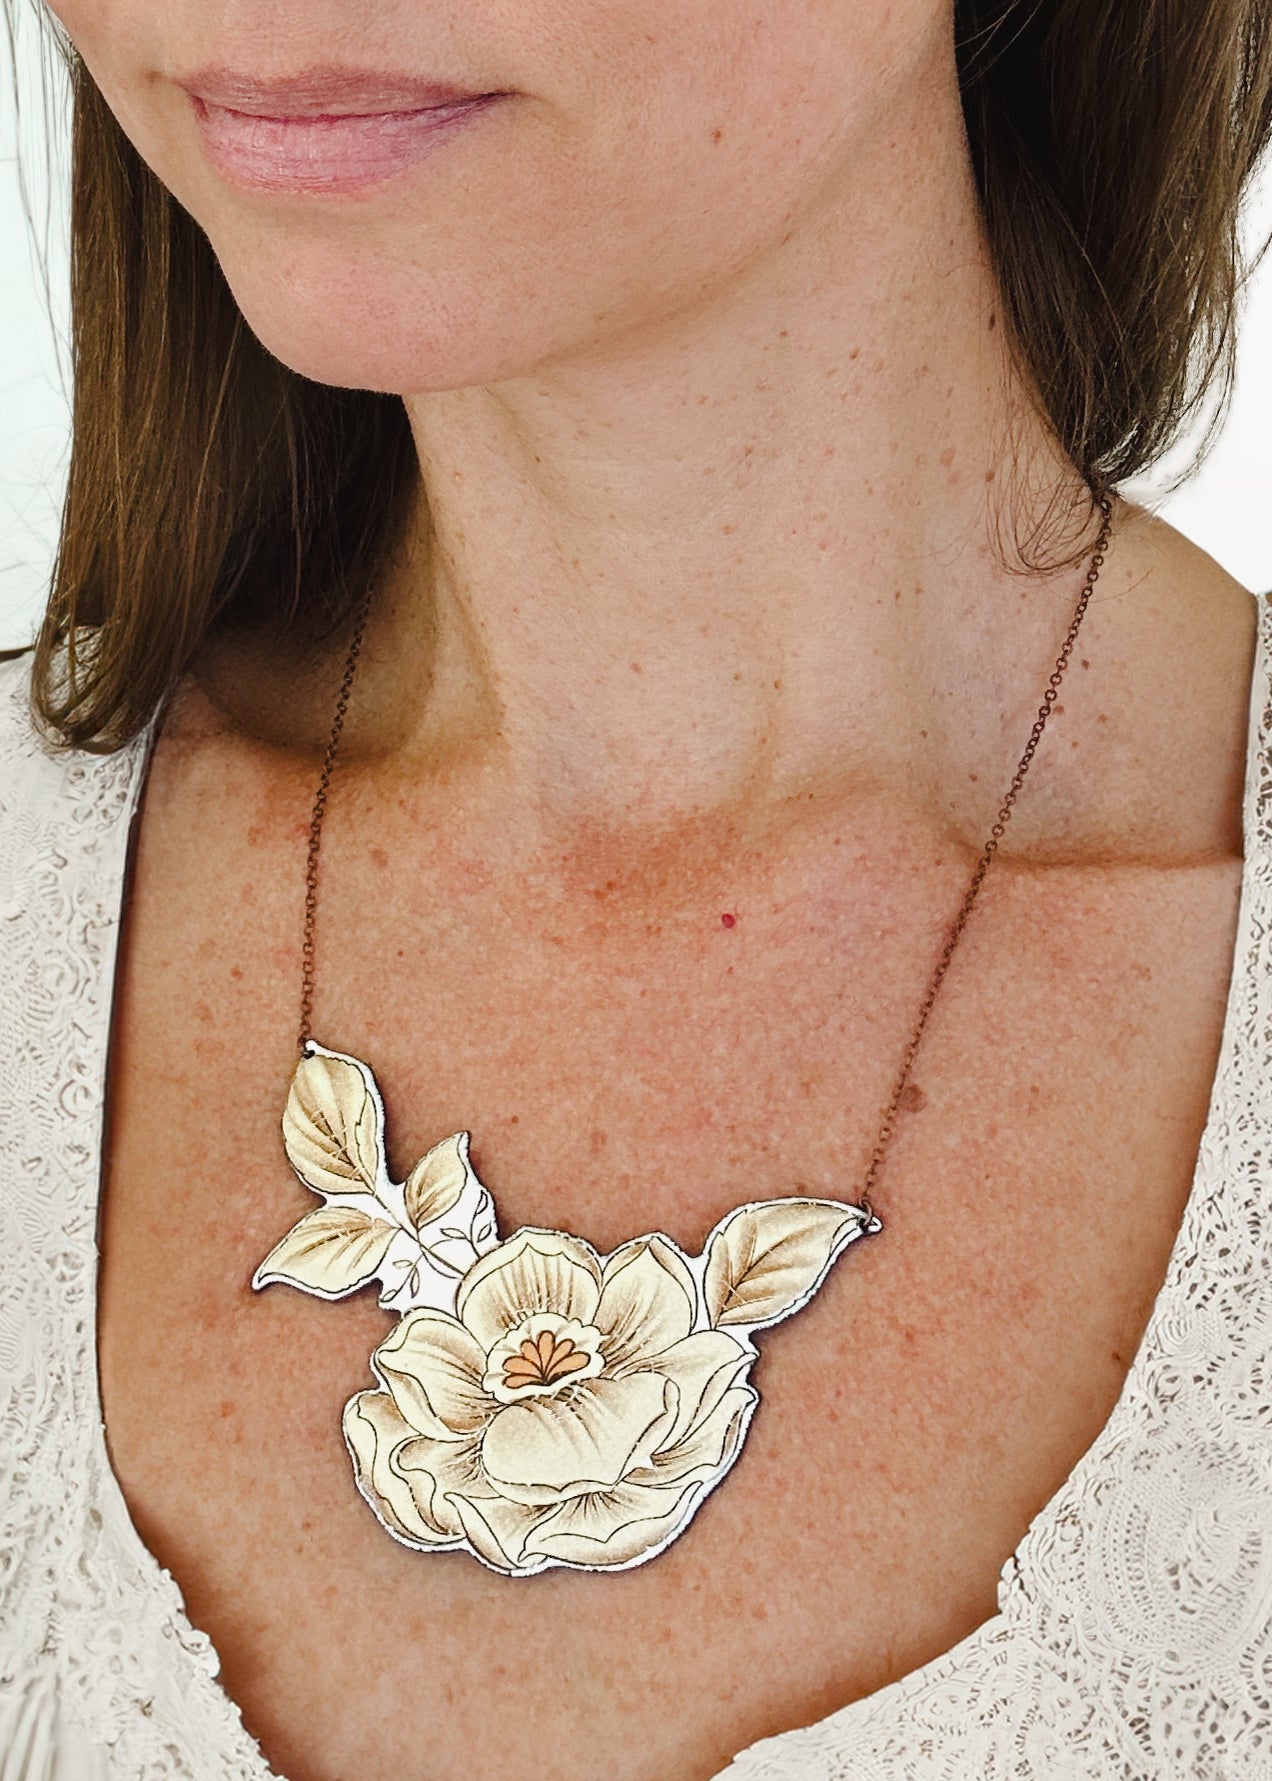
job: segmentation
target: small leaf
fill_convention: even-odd
[[[467,1176],[467,1133],[457,1133],[435,1145],[412,1169],[404,1185],[405,1210],[417,1229],[451,1210],[460,1199]]]
[[[479,1255],[498,1244],[497,1223],[493,1199],[486,1187],[478,1185],[478,1192],[474,1201],[470,1224],[472,1242]]]
[[[253,1277],[254,1288],[279,1280],[328,1298],[340,1297],[373,1279],[395,1234],[395,1227],[350,1207],[326,1206],[303,1217],[262,1262]]]
[[[794,1198],[741,1207],[723,1222],[708,1244],[704,1286],[707,1314],[713,1327],[745,1325],[752,1328],[775,1322],[799,1309],[812,1295],[845,1242],[862,1231],[861,1211],[836,1202]]]
[[[352,1061],[315,1053],[302,1058],[295,1071],[283,1120],[283,1133],[287,1154],[298,1174],[315,1191],[346,1194],[352,1191],[374,1190],[379,1168],[380,1141],[378,1116],[369,1081],[369,1073]]]

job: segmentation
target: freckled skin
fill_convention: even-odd
[[[186,0],[58,0],[57,11],[137,149],[206,232],[251,330],[301,375],[403,396],[428,496],[376,604],[324,835],[316,1033],[371,1060],[386,1091],[395,1179],[442,1134],[465,1128],[506,1221],[579,1231],[603,1249],[659,1228],[694,1253],[715,1220],[748,1197],[855,1187],[920,999],[1069,617],[1073,572],[1019,582],[990,552],[990,500],[1017,483],[996,442],[1008,428],[1043,487],[1072,474],[1013,384],[969,183],[946,3],[488,0],[480,9],[203,7]],[[1179,538],[1125,506],[1064,701],[938,1005],[877,1193],[886,1231],[763,1344],[760,1412],[737,1470],[668,1553],[621,1579],[552,1575],[517,1587],[459,1556],[421,1557],[387,1539],[353,1489],[338,1419],[392,1321],[366,1293],[332,1305],[246,1283],[306,1201],[278,1140],[293,1052],[305,832],[343,652],[312,678],[242,647],[201,653],[156,752],[142,821],[115,1026],[100,1322],[102,1392],[113,1463],[137,1527],[222,1655],[222,1683],[288,1780],[522,1778],[528,1749],[546,1781],[707,1781],[743,1744],[827,1713],[947,1649],[993,1611],[1000,1565],[1108,1416],[1159,1285],[1196,1156],[1232,956],[1250,601]],[[204,163],[176,75],[215,55],[278,72],[312,55],[511,88],[449,159],[354,203],[279,205],[233,195]]]
[[[156,757],[130,920],[104,1241],[101,1375],[114,1464],[144,1540],[174,1572],[222,1656],[224,1682],[279,1771],[298,1781],[334,1781],[367,1768],[408,1775],[427,1732],[431,1776],[522,1774],[527,1726],[571,1781],[592,1776],[598,1747],[621,1781],[716,1773],[744,1742],[823,1715],[946,1649],[992,1611],[999,1566],[1110,1412],[1164,1269],[1203,1116],[1236,915],[1233,859],[1154,869],[998,863],[964,971],[948,984],[877,1193],[886,1229],[871,1251],[846,1257],[811,1306],[765,1337],[756,1379],[763,1401],[740,1463],[673,1549],[620,1581],[573,1576],[509,1586],[463,1558],[422,1558],[389,1542],[352,1491],[337,1419],[391,1321],[364,1294],[329,1306],[280,1289],[252,1298],[245,1279],[306,1201],[281,1155],[276,1126],[292,1059],[286,1022],[296,967],[294,847],[281,833],[267,862],[242,837],[262,762],[230,739],[220,761],[227,795],[211,834],[189,820],[197,806],[175,756]],[[887,812],[827,812],[729,876],[750,912],[729,936],[703,922],[701,897],[667,898],[657,939],[620,897],[597,931],[590,896],[498,858],[498,817],[477,836],[496,865],[460,928],[448,919],[444,862],[412,848],[401,814],[344,807],[341,874],[326,883],[319,1016],[376,1066],[387,1093],[396,1172],[445,1131],[472,1125],[474,1158],[506,1221],[579,1231],[606,1248],[643,1229],[664,1229],[691,1251],[727,1208],[758,1192],[850,1189],[966,862],[930,835],[880,847]],[[378,833],[412,887],[392,912],[379,908],[367,830]],[[543,1643],[572,1652],[566,1696],[538,1668],[500,1659]],[[246,937],[233,919],[235,882],[253,874],[263,925]],[[183,1010],[201,1002],[215,1013],[197,1060],[190,1058]],[[385,1697],[344,1687],[351,1669],[382,1675]],[[415,932],[407,971],[384,941],[405,925]],[[224,991],[225,958],[240,960],[253,993]]]

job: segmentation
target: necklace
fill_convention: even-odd
[[[255,1270],[253,1289],[280,1282],[331,1301],[378,1282],[379,1302],[401,1318],[369,1358],[376,1385],[349,1398],[341,1422],[358,1489],[388,1534],[420,1552],[464,1550],[501,1575],[531,1575],[555,1566],[596,1571],[632,1569],[668,1548],[737,1459],[760,1396],[747,1378],[759,1353],[752,1336],[806,1306],[848,1245],[884,1229],[869,1199],[932,1008],[1050,715],[1107,548],[1113,502],[1101,491],[1102,523],[1077,606],[1025,748],[936,965],[898,1071],[857,1204],[804,1196],[749,1202],[724,1215],[695,1256],[661,1232],[636,1236],[606,1256],[567,1231],[528,1226],[500,1239],[493,1197],[471,1168],[467,1130],[442,1138],[397,1184],[388,1177],[383,1100],[370,1066],[311,1037],[318,854],[329,788],[372,595],[362,597],[313,808],[306,874],[299,1056],[282,1121],[285,1151],[297,1175],[323,1202],[289,1231]]]

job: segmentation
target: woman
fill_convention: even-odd
[[[1268,1775],[1272,1632],[1266,1466],[1268,1095],[1260,1076],[1269,984],[1268,609],[1170,528],[1107,492],[1156,457],[1228,361],[1236,203],[1266,136],[1272,54],[1262,0],[1049,4],[493,4],[477,9],[60,1],[75,83],[76,438],[61,548],[43,634],[4,669],[3,1324],[10,1381],[3,1635],[8,1760],[21,1775],[605,1778]],[[785,1248],[724,1239],[775,1201],[807,1222]],[[746,1292],[780,1250],[786,1315]],[[765,1325],[756,1360],[704,1362]]]

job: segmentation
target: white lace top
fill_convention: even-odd
[[[1064,1484],[1038,1514],[1000,1576],[997,1613],[946,1654],[815,1724],[763,1739],[734,1758],[723,1781],[1272,1781],[1272,698],[1272,600],[1262,598],[1250,710],[1243,891],[1225,1030],[1195,1178],[1162,1289],[1112,1415]],[[272,1773],[220,1683],[215,1649],[188,1620],[178,1586],[141,1542],[107,1459],[96,1376],[95,1237],[106,1058],[127,838],[156,724],[114,756],[47,749],[28,717],[29,654],[0,664],[0,1781],[267,1781]]]

